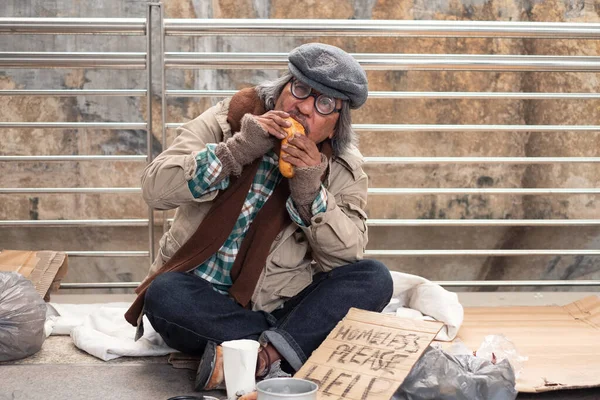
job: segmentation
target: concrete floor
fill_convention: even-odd
[[[0,364],[0,400],[43,399],[53,400],[74,399],[119,399],[128,400],[167,399],[171,397],[183,395],[199,395],[193,391],[195,371],[184,369],[175,369],[167,362],[167,356],[159,357],[124,357],[106,362],[89,355],[74,346],[69,336],[52,336],[47,339],[39,352],[28,358],[8,363]],[[224,392],[218,391],[205,394],[225,398]]]
[[[164,399],[184,395],[200,395],[193,390],[194,371],[174,368],[166,362],[168,357],[122,358],[107,362],[99,360],[76,348],[68,336],[52,336],[46,340],[41,351],[26,359],[0,365],[0,400],[46,399],[50,400],[77,399],[125,399],[129,400]],[[590,293],[519,293],[461,293],[459,297],[465,306],[489,306],[566,304]],[[600,388],[580,390],[565,390],[540,394],[519,394],[518,400],[583,399],[600,399]],[[51,302],[72,303],[86,303],[120,301],[129,301],[133,295],[54,295]],[[225,392],[217,391],[204,394],[226,399]]]
[[[166,364],[108,364],[102,365],[20,365],[2,366],[0,373],[0,379],[3,383],[0,392],[0,399],[49,399],[53,400],[66,399],[125,399],[130,400],[165,399],[179,395],[192,394],[193,372],[186,370],[177,370]]]
[[[191,390],[193,382],[193,371],[175,369],[166,364],[128,364],[113,364],[107,363],[103,365],[19,365],[1,366],[0,371],[0,400],[46,399],[51,400],[78,399],[99,399],[129,400],[168,399],[175,396],[200,394]],[[517,400],[596,400],[600,398],[600,389],[588,389],[586,390],[566,390],[537,394],[520,394]],[[206,394],[225,400],[224,392],[211,392]]]

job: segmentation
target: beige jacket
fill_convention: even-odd
[[[328,193],[327,211],[314,216],[309,227],[301,227],[293,222],[276,236],[266,261],[266,265],[260,277],[252,297],[253,309],[270,312],[280,306],[283,302],[297,294],[311,283],[313,273],[329,270],[362,259],[367,242],[367,233],[365,208],[367,193],[367,176],[361,168],[363,162],[362,154],[354,147],[330,162],[329,173],[324,183]],[[228,139],[233,134],[227,120],[230,99],[226,99],[178,129],[178,136],[170,147],[149,164],[143,173],[142,182],[143,197],[150,207],[160,210],[177,209],[173,224],[160,240],[160,250],[150,270],[149,275],[160,268],[192,235],[208,212],[217,193],[213,192],[197,199],[193,197],[188,187],[188,182],[196,172],[195,155],[209,143],[217,143]]]

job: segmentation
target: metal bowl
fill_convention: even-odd
[[[256,386],[258,394],[258,400],[279,400],[283,399],[294,400],[316,400],[317,398],[318,385],[315,383],[307,380],[296,378],[274,378],[259,382]]]

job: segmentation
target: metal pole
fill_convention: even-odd
[[[600,280],[533,280],[529,281],[525,280],[521,281],[497,281],[441,281],[433,282],[442,286],[449,287],[481,287],[498,286],[502,287],[529,286],[542,286],[546,287],[551,286],[600,286]]]
[[[581,132],[589,132],[600,131],[600,125],[524,125],[500,124],[494,125],[472,124],[353,124],[353,129],[359,132],[429,132],[433,131],[446,132],[562,132],[566,131]]]
[[[492,194],[534,195],[551,194],[600,194],[600,188],[368,188],[368,194],[373,195],[406,195],[410,194],[431,195],[459,195],[469,194],[473,195]]]
[[[117,161],[140,162],[146,162],[146,155],[120,155],[116,156],[110,155],[92,155],[68,156],[64,155],[44,156],[40,155],[38,156],[0,156],[0,162],[58,162],[75,161],[79,162],[88,161]]]
[[[545,220],[535,219],[504,219],[500,220],[496,219],[368,219],[366,224],[370,227],[466,227],[486,227],[529,226],[544,227],[573,226],[600,226],[600,219],[587,219],[569,220],[549,219]]]
[[[460,249],[438,250],[426,250],[367,250],[364,252],[365,256],[370,258],[375,257],[392,257],[407,256],[416,257],[455,256],[479,256],[483,257],[500,256],[565,256],[569,255],[574,256],[578,255],[595,256],[600,256],[600,250],[581,249],[583,250],[571,249],[497,249]]]
[[[167,144],[166,130],[167,116],[167,96],[166,83],[165,60],[165,27],[164,10],[161,3],[159,3],[160,13],[160,63],[161,85],[161,139],[162,151],[166,150]],[[168,215],[167,211],[163,211],[163,234],[170,228],[167,220]]]
[[[525,100],[529,99],[534,100],[563,99],[577,100],[594,99],[600,98],[600,94],[596,93],[560,93],[554,92],[550,93],[542,92],[450,92],[426,92],[404,91],[373,91],[368,94],[368,99],[463,99],[514,99]],[[193,92],[201,92],[199,91],[185,91],[181,90],[181,95],[197,95]],[[203,95],[205,93],[198,93]]]
[[[352,55],[361,65],[366,70],[392,70],[396,71],[431,70],[482,71],[529,71],[548,72],[552,71],[591,72],[598,72],[600,68],[600,57],[594,56],[559,56],[525,55],[491,55],[457,54],[407,54],[385,53],[353,53]],[[166,56],[166,68],[180,69],[287,69],[287,53],[213,52],[167,52]]]
[[[147,99],[147,158],[148,164],[152,162],[153,157],[152,148],[153,139],[152,126],[152,52],[152,8],[154,3],[148,3],[146,17],[146,57],[147,91],[146,95]],[[149,251],[150,263],[152,264],[155,258],[154,229],[154,212],[152,208],[148,206],[148,219]]]
[[[64,251],[70,257],[149,257],[149,253],[146,251]]]
[[[374,165],[381,164],[388,165],[392,164],[409,165],[430,165],[434,164],[438,165],[445,164],[503,164],[526,165],[534,165],[566,163],[600,163],[600,157],[364,157],[365,165]]]
[[[148,226],[148,220],[144,219],[98,219],[96,220],[4,220],[0,221],[0,227],[61,227],[65,226],[74,227],[88,227],[92,226],[101,227],[120,227],[143,226]]]
[[[172,89],[167,91],[166,94],[169,97],[227,97],[232,96],[238,91],[234,90],[177,90]]]
[[[109,35],[144,35],[144,19],[140,18],[26,18],[4,17],[0,19],[0,34],[48,34],[52,35],[63,34],[75,34],[96,35],[100,34]]]
[[[142,282],[111,282],[107,283],[103,282],[92,282],[88,283],[60,283],[60,289],[89,289],[126,288],[137,288]]]
[[[141,189],[137,187],[104,187],[100,188],[86,187],[56,188],[41,187],[43,188],[6,188],[0,187],[0,194],[67,194],[65,193],[74,194],[98,194],[102,193],[121,194],[141,194]]]
[[[129,129],[133,130],[140,129],[147,129],[147,126],[145,122],[0,122],[0,128],[27,128],[66,129]]]
[[[101,68],[112,69],[144,69],[145,58],[146,54],[141,52],[107,52],[103,53],[99,52],[0,52],[0,67],[5,68],[93,68],[97,69]]]
[[[597,39],[600,35],[600,23],[578,23],[479,21],[399,20],[347,20],[295,19],[166,19],[166,35],[206,36],[211,35],[232,35],[244,37],[251,36],[337,36],[400,37],[458,37],[547,38],[551,39],[568,38]]]
[[[142,89],[86,89],[61,89],[59,90],[0,90],[0,96],[17,96],[21,95],[28,96],[86,96],[125,96],[140,97],[144,96],[146,91]]]

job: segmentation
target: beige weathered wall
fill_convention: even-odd
[[[453,0],[449,1],[335,0],[329,2],[281,0],[260,1],[254,0],[168,1],[165,8],[167,18],[303,18],[598,22],[600,2],[549,0]],[[299,44],[316,40],[340,46],[350,52],[388,53],[598,55],[600,42],[589,40],[482,39],[466,38],[379,38],[207,37],[203,38],[167,38],[168,51],[262,51],[285,52]],[[598,124],[600,102],[593,100],[371,100],[353,115],[355,123],[444,124]],[[529,133],[525,132],[365,132],[361,137],[361,151],[367,156],[596,156],[600,137],[598,132]],[[597,196],[442,195],[438,196],[370,196],[368,210],[371,218],[505,219],[530,218],[598,218]],[[599,173],[593,164],[547,166],[495,165],[367,166],[372,187],[599,187]],[[600,242],[598,228],[412,228],[372,228],[369,249],[454,249],[599,248]],[[598,75],[591,73],[368,71],[370,90],[425,91],[598,92]],[[494,279],[596,279],[600,277],[598,257],[412,257],[383,259],[391,268],[441,280]],[[145,154],[146,143],[144,131],[3,129],[1,155],[45,154]],[[0,195],[0,219],[145,218],[147,210],[138,195]],[[0,121],[142,121],[147,117],[144,98],[123,99],[92,97],[65,98],[0,98]],[[143,164],[119,162],[57,163],[0,163],[2,187],[137,186]],[[146,250],[147,233],[143,228],[45,229],[20,228],[0,230],[0,248],[49,248],[73,250]],[[0,88],[145,88],[143,71],[47,70],[0,70]],[[0,36],[0,47],[9,51],[144,51],[144,38]],[[3,16],[144,17],[144,1],[122,1],[119,9],[93,8],[71,0],[49,2],[8,0],[0,6]],[[192,70],[168,72],[168,88],[227,89],[247,87],[278,75],[277,71]],[[148,261],[131,258],[72,259],[69,281],[138,280],[144,277]],[[169,122],[191,120],[218,99],[169,99]],[[153,119],[157,127],[160,120],[160,104],[155,97]],[[160,130],[155,128],[154,153],[160,152]]]

